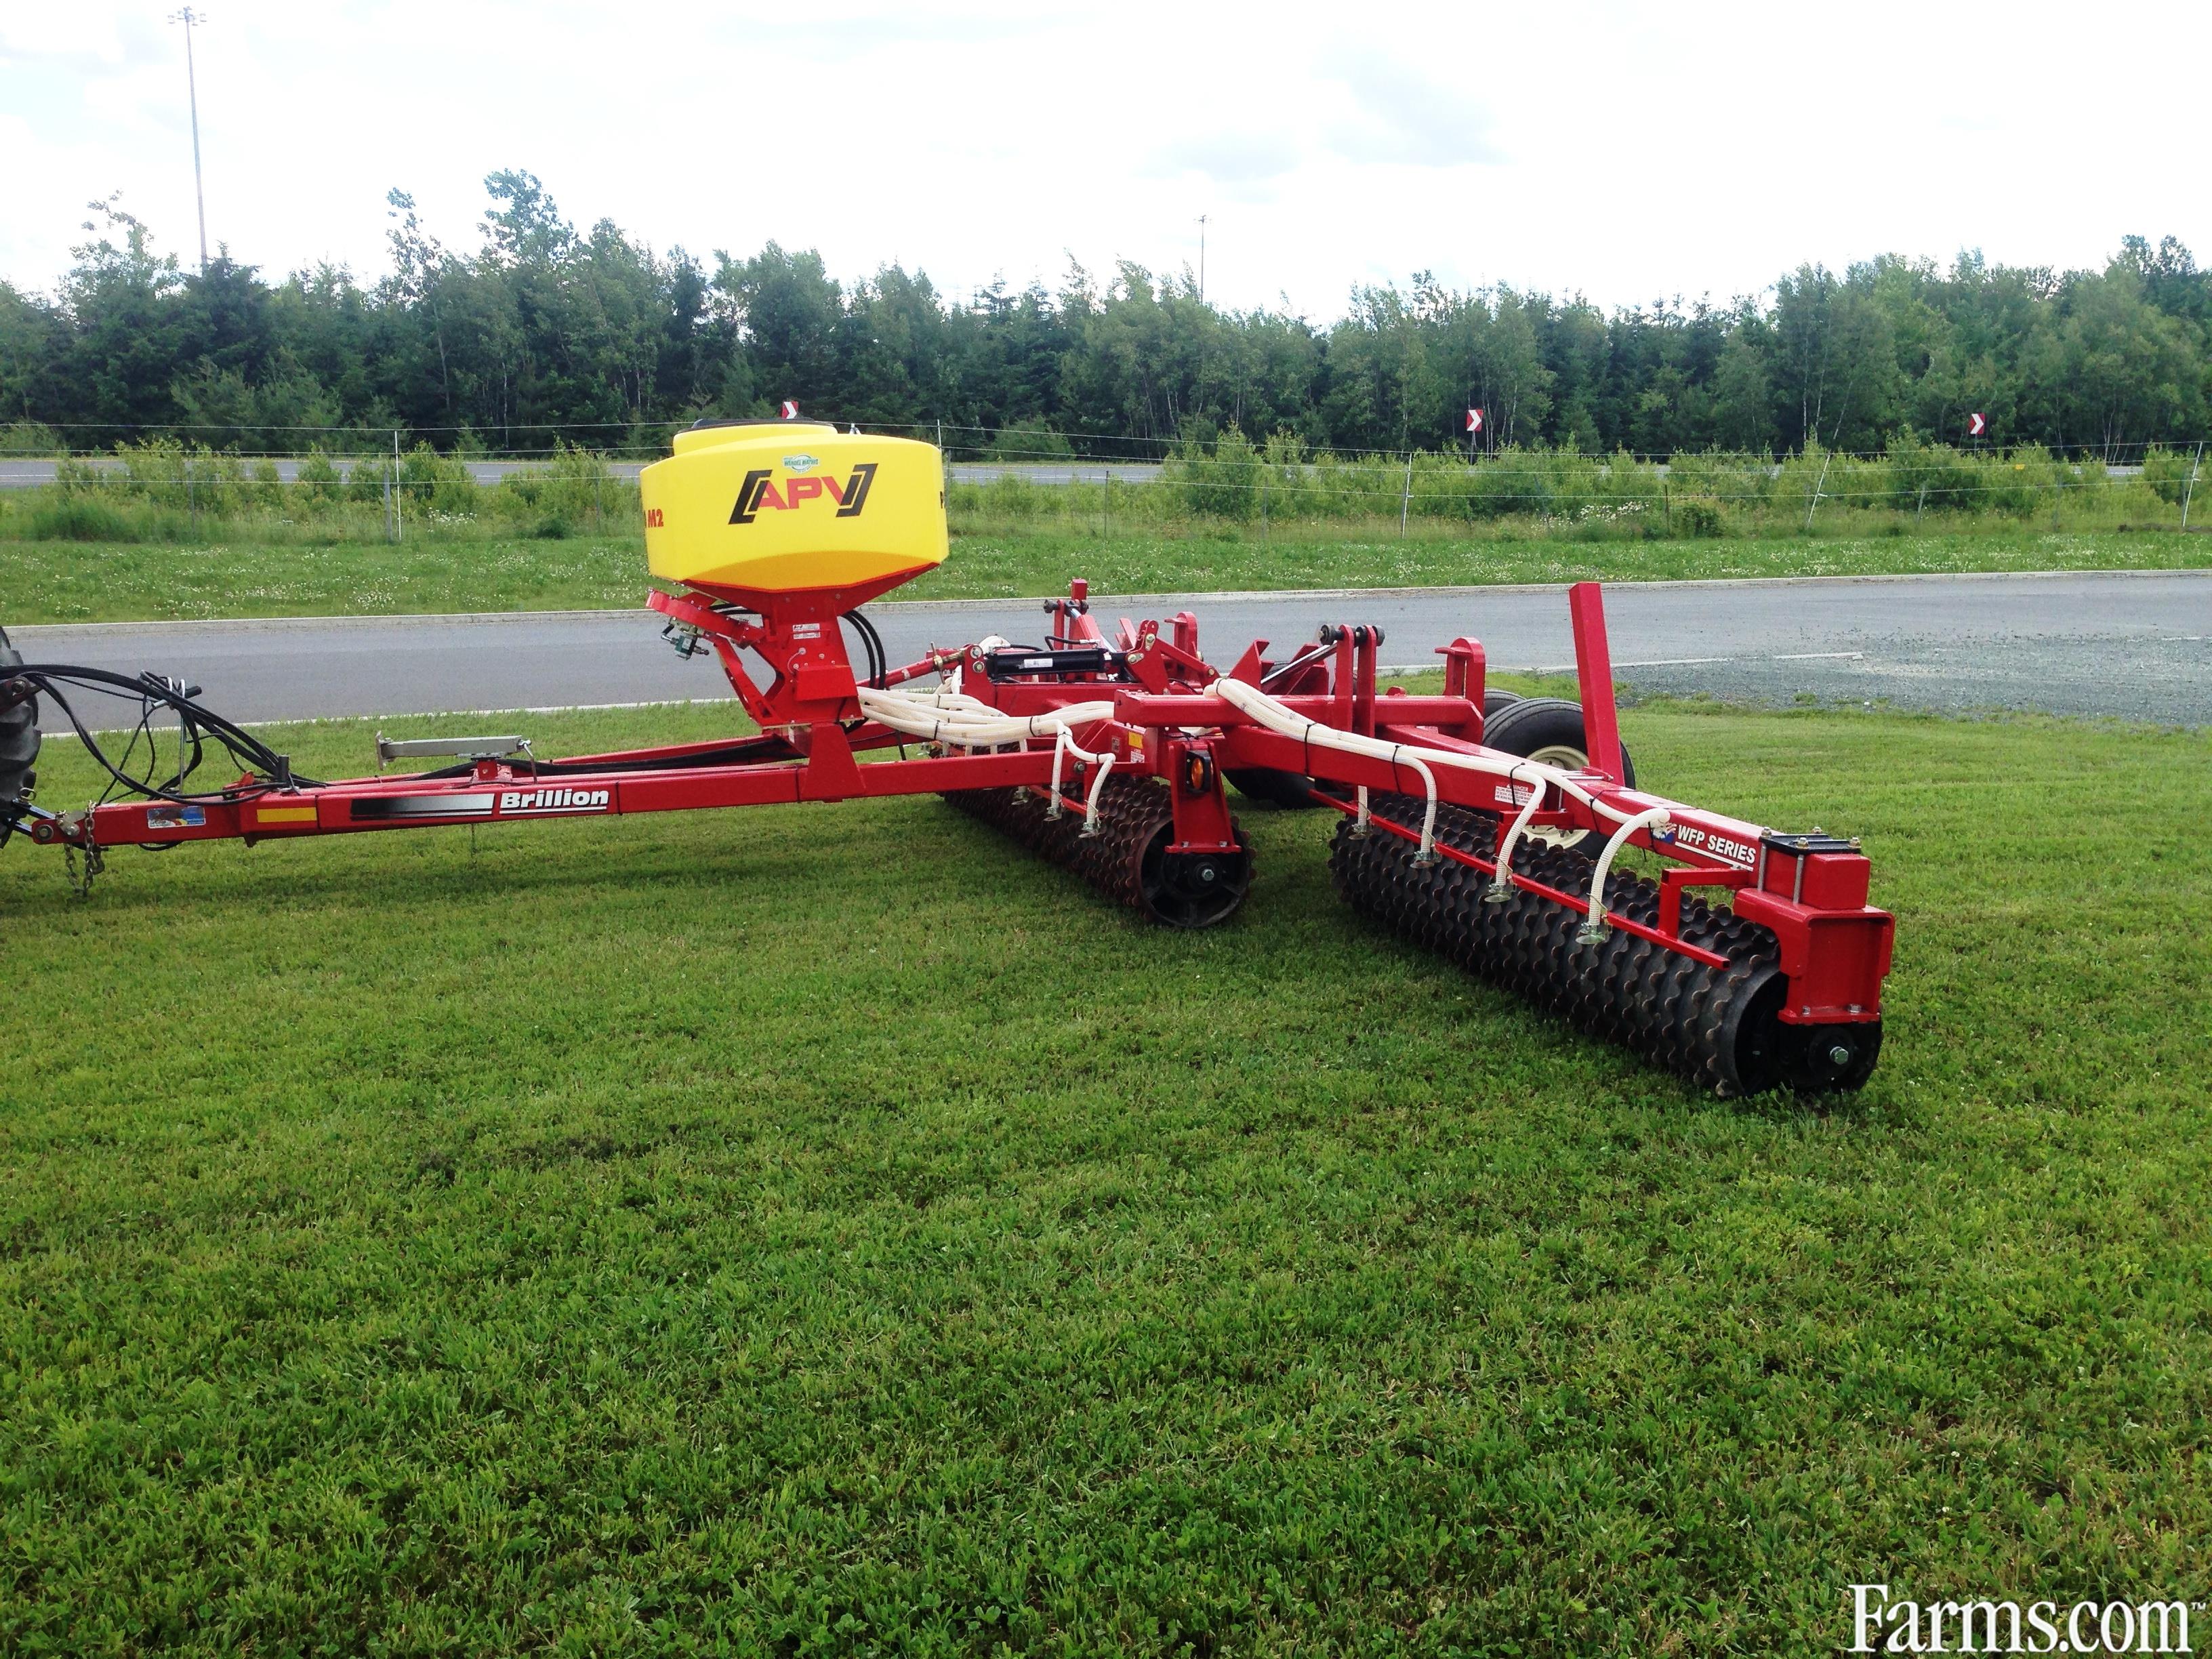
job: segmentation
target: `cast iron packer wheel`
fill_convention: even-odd
[[[1492,712],[1486,695],[1484,743],[1488,747],[1571,770],[1588,766],[1589,756],[1583,711],[1579,704],[1553,698],[1517,698]],[[1527,839],[1548,845],[1565,847],[1595,858],[1602,851],[1607,837],[1595,831],[1577,836],[1565,832],[1530,829]],[[1633,787],[1636,780],[1632,761],[1625,745],[1622,749],[1623,784]]]
[[[1160,827],[1144,849],[1139,877],[1143,910],[1159,923],[1177,928],[1200,929],[1224,921],[1241,906],[1251,882],[1251,857],[1241,845],[1237,852],[1171,854],[1166,850],[1175,836],[1172,822]]]

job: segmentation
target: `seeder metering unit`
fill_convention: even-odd
[[[1468,637],[1444,645],[1442,696],[1377,690],[1379,629],[1341,625],[1279,657],[1256,641],[1224,672],[1202,659],[1192,617],[1100,629],[1081,580],[1052,603],[1041,646],[989,639],[892,666],[858,606],[942,562],[947,549],[940,459],[933,447],[803,422],[734,422],[691,428],[641,478],[649,568],[681,591],[649,595],[678,650],[718,658],[758,735],[665,748],[543,761],[514,741],[383,745],[383,752],[462,756],[442,770],[319,783],[172,681],[22,661],[0,641],[0,830],[69,849],[87,884],[109,848],[234,838],[251,842],[373,830],[936,793],[1159,923],[1192,929],[1223,922],[1244,900],[1253,861],[1224,791],[1338,813],[1329,860],[1337,886],[1361,913],[1721,1094],[1857,1088],[1875,1064],[1894,921],[1868,904],[1869,865],[1854,840],[1774,831],[1639,792],[1619,736],[1600,589],[1570,591],[1582,705],[1486,691],[1483,647]],[[114,781],[99,804],[58,813],[31,803],[39,695],[56,702]],[[89,690],[136,703],[140,730],[117,763],[67,700]],[[227,787],[193,791],[185,785],[211,744],[243,769]],[[173,765],[130,766],[163,713],[177,716]],[[1632,846],[1667,861],[1656,881],[1613,867]],[[1706,902],[1690,890],[1728,890],[1732,903]]]

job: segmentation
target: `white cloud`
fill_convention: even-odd
[[[606,216],[659,247],[818,246],[835,271],[853,276],[897,254],[951,290],[1060,275],[1066,250],[1098,271],[1122,256],[1170,272],[1196,262],[1197,216],[1207,214],[1208,292],[1221,301],[1335,313],[1350,284],[1429,270],[1458,285],[1503,280],[1617,302],[1755,291],[1802,259],[1835,264],[1885,251],[2072,266],[2100,262],[2126,233],[2177,234],[2212,260],[2212,200],[2191,187],[2201,147],[2193,100],[2154,92],[2161,65],[2200,62],[2212,46],[2212,8],[2170,3],[2135,8],[2122,27],[2070,8],[1947,9],[1874,3],[1844,15],[1744,4],[1534,9],[1002,5],[664,3],[609,9],[572,0],[381,0],[376,4],[224,0],[197,40],[210,238],[273,273],[329,259],[369,276],[384,268],[384,191],[402,185],[448,244],[473,247],[486,172],[528,167],[580,225]],[[188,255],[196,241],[181,32],[164,21],[172,0],[13,0],[0,16],[0,276],[43,289],[64,270],[85,202],[117,188],[166,247]]]
[[[1350,55],[1327,71],[1349,92],[1352,112],[1334,127],[1333,149],[1354,162],[1401,163],[1435,167],[1503,160],[1488,113],[1471,90],[1441,84],[1416,65],[1370,48]]]

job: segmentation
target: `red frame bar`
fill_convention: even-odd
[[[1591,769],[1619,782],[1624,775],[1612,665],[1600,583],[1586,581],[1571,585],[1568,592],[1587,754]]]

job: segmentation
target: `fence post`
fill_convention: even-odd
[[[1109,465],[1105,469],[1102,510],[1102,538],[1110,538],[1110,514],[1112,475]]]
[[[1826,451],[1824,454],[1823,465],[1815,484],[1815,488],[1809,500],[1805,527],[1806,532],[1809,532],[1813,523],[1814,514],[1820,499],[1820,494],[1833,451]]]
[[[2201,470],[2203,443],[2201,440],[2197,447],[2191,476],[2185,487],[2180,524],[2181,530],[2187,531],[2194,485]]]
[[[1267,471],[1263,468],[1261,479],[1260,499],[1263,547],[1268,542],[1268,479]]]
[[[1670,486],[1667,481],[1662,480],[1662,487],[1664,534],[1668,538],[1672,536]]]
[[[1407,455],[1403,489],[1401,495],[1401,539],[1406,536],[1410,502],[1410,493],[1413,467],[1413,453],[1409,450]]]
[[[1921,524],[1924,513],[1925,496],[1927,492],[1927,484],[1923,482],[1919,488],[1916,512],[1916,528]]]
[[[404,540],[404,492],[400,471],[400,433],[396,428],[392,433],[392,485],[393,506],[393,542],[398,543]]]
[[[198,519],[196,501],[195,482],[187,454],[183,462],[185,480],[187,487],[188,510],[192,534],[196,538],[198,528]]]

